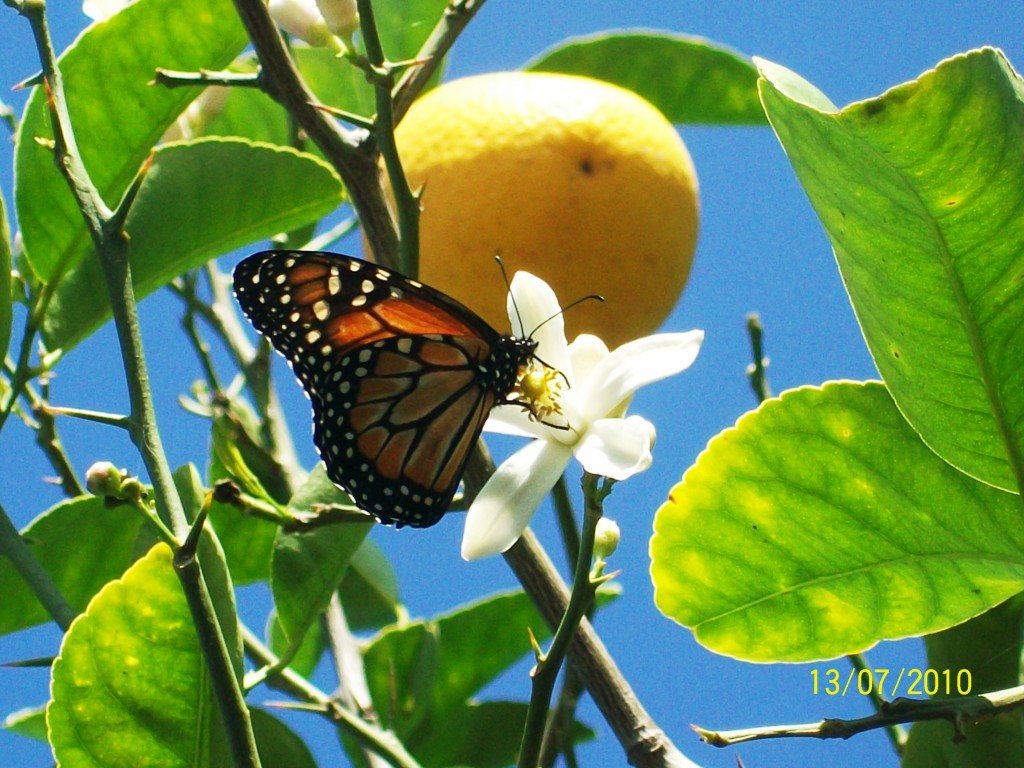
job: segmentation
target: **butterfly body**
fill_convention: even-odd
[[[264,251],[242,260],[234,272],[235,292],[245,315],[288,361],[313,404],[314,440],[331,480],[345,489],[359,506],[385,523],[423,527],[437,523],[451,502],[471,451],[493,406],[508,402],[522,368],[534,357],[535,341],[502,335],[466,307],[446,295],[407,277],[356,258],[323,252]]]

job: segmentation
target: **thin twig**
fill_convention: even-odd
[[[964,724],[988,719],[998,714],[1024,706],[1024,685],[985,694],[945,699],[912,699],[900,697],[888,703],[877,714],[855,719],[825,719],[819,722],[795,725],[780,725],[728,731],[714,731],[692,726],[702,739],[712,746],[723,747],[756,740],[787,738],[845,739],[865,731],[888,727],[894,724],[936,720],[950,720],[956,734],[962,738]]]
[[[551,768],[560,752],[572,755],[573,746],[571,738],[566,738],[571,732],[574,715],[584,686],[574,667],[574,663],[571,657],[566,669],[556,705],[546,727],[538,763],[543,768]],[[569,563],[579,562],[580,536],[564,473],[552,488],[552,498],[561,535]],[[595,605],[592,600],[587,616],[592,621]]]
[[[153,83],[167,88],[207,86],[249,87],[262,88],[262,81],[259,74],[223,71],[215,72],[204,70],[197,72],[183,72],[160,68],[156,68]]]
[[[580,536],[572,504],[565,479],[564,473],[558,480],[552,490],[552,497],[561,536],[569,563],[577,563],[579,559]]]
[[[393,117],[396,125],[401,121],[411,104],[427,84],[458,37],[487,0],[450,0],[441,18],[415,57],[415,62],[405,70],[393,92]]]
[[[86,492],[81,484],[59,437],[53,412],[48,409],[47,403],[40,394],[36,392],[32,386],[26,383],[25,388],[25,395],[28,399],[36,422],[36,442],[46,456],[57,475],[63,491],[70,499],[82,495]]]
[[[194,272],[183,275],[180,279],[181,288],[189,296],[185,303],[185,311],[181,323],[203,369],[207,384],[210,390],[216,393],[223,392],[222,387],[211,357],[210,348],[200,334],[196,322],[197,313],[195,307],[199,303],[197,295],[197,274]]]
[[[907,739],[907,733],[900,725],[895,723],[886,727],[885,731],[897,755],[902,755]],[[883,712],[889,705],[876,686],[871,686],[868,695],[870,701],[877,714]],[[847,657],[858,674],[861,670],[870,670],[871,668],[863,654],[851,654]]]
[[[583,525],[570,598],[548,651],[539,657],[532,673],[532,689],[518,764],[519,768],[536,768],[538,762],[553,689],[571,642],[593,598],[594,588],[590,578],[590,571],[597,525],[603,514],[604,491],[595,476],[585,473],[583,485],[586,502]]]
[[[339,594],[335,590],[326,612],[326,627],[328,642],[339,685],[336,697],[351,710],[358,712],[365,721],[377,725],[378,720],[369,689],[363,658],[358,641],[350,630]],[[387,762],[372,749],[364,749],[364,754],[369,768],[386,768]]]
[[[59,588],[42,566],[7,514],[4,508],[0,505],[0,555],[8,559],[32,590],[42,605],[61,629],[66,632],[77,614],[65,599]]]
[[[763,327],[760,322],[759,316],[755,313],[750,313],[747,318],[746,325],[751,344],[753,361],[747,368],[747,375],[752,389],[759,404],[772,397],[771,389],[767,380],[767,369],[769,362],[768,358],[763,355]]]
[[[542,768],[551,768],[561,753],[568,764],[575,762],[572,732],[575,714],[581,695],[585,689],[582,681],[576,672],[571,659],[567,666],[559,696],[545,732],[538,764]]]
[[[210,494],[184,544],[175,551],[174,558],[175,571],[188,598],[188,602],[210,676],[211,686],[218,701],[232,755],[237,767],[261,768],[249,712],[241,686],[235,674],[231,658],[202,569],[201,563],[196,552],[210,499]]]
[[[144,357],[128,257],[128,239],[119,225],[127,214],[107,208],[81,160],[68,114],[62,79],[49,36],[44,5],[40,3],[25,3],[22,8],[33,29],[48,92],[56,162],[76,199],[96,248],[109,290],[116,328],[119,339],[132,408],[129,432],[145,463],[168,520],[177,532],[183,534],[188,527],[161,445]]]
[[[621,745],[630,764],[642,768],[694,768],[695,764],[682,754],[646,711],[590,623],[585,619],[581,622],[570,651],[572,660],[589,693]],[[568,603],[569,591],[534,535],[528,528],[517,543],[504,554],[506,560],[550,627],[556,627]]]
[[[338,728],[359,741],[361,745],[371,749],[398,768],[420,768],[419,764],[394,734],[365,721],[346,708],[338,700],[322,691],[306,679],[286,666],[267,683],[287,692],[298,699],[316,705],[315,710],[334,722]],[[251,630],[242,625],[241,633],[247,655],[259,665],[271,667],[276,666],[279,660],[271,650],[265,646]]]
[[[360,20],[360,27],[366,51],[369,78],[374,88],[376,111],[373,133],[388,175],[397,213],[398,239],[398,267],[403,273],[416,277],[419,273],[419,201],[411,189],[403,170],[394,135],[395,122],[392,106],[392,88],[394,84],[394,69],[387,60],[378,34],[371,0],[357,0]]]
[[[358,227],[358,221],[354,216],[350,216],[329,229],[315,236],[306,243],[301,250],[312,250],[316,251],[325,250],[333,246],[336,242],[352,232]]]
[[[62,267],[58,267],[51,279],[45,282],[38,294],[33,296],[33,302],[26,320],[16,362],[9,382],[7,400],[0,409],[0,431],[20,398],[21,398],[29,381],[41,372],[33,369],[31,364],[33,345],[42,326],[44,316],[55,293],[56,287],[60,282],[59,278],[63,271]]]

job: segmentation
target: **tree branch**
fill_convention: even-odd
[[[682,754],[646,711],[588,620],[584,618],[570,648],[570,652],[574,667],[623,748],[630,764],[642,768],[695,768],[695,764]],[[528,530],[505,555],[505,559],[536,604],[544,619],[554,631],[568,604],[569,591],[534,535]]]
[[[646,711],[588,620],[583,618],[570,646],[570,660],[622,747],[630,764],[642,768],[697,768],[695,763],[684,756]],[[533,533],[528,528],[519,540],[504,555],[506,561],[552,631],[556,631],[569,603],[569,589]],[[464,478],[467,490],[465,504],[469,506],[475,493],[495,470],[481,440],[468,463]]]
[[[378,153],[374,141],[369,141],[366,129],[345,129],[319,108],[320,102],[303,81],[263,0],[234,0],[236,8],[253,44],[261,65],[260,75],[265,92],[286,109],[341,176],[368,240],[378,260],[387,267],[397,268],[398,240],[395,225],[388,210],[377,164]]]
[[[116,210],[108,209],[79,154],[68,109],[62,76],[59,70],[48,27],[45,2],[32,0],[19,4],[18,9],[31,26],[40,59],[54,138],[54,160],[71,190],[92,239],[109,294],[130,401],[129,434],[143,460],[158,499],[158,512],[178,542],[187,540],[190,528],[160,440],[139,325],[129,257],[129,238],[123,227],[129,208],[139,188],[145,166],[127,190]],[[199,563],[193,560],[177,573],[195,620],[206,664],[214,680],[215,695],[228,733],[234,763],[241,768],[259,768],[260,764],[246,706],[242,700],[226,648]]]
[[[1024,704],[1024,685],[990,693],[950,699],[912,699],[901,697],[885,704],[880,712],[866,717],[848,720],[828,718],[815,723],[792,725],[781,725],[726,731],[714,731],[692,726],[705,742],[715,747],[724,747],[757,740],[788,738],[845,739],[865,731],[889,727],[895,724],[933,720],[949,720],[958,738],[963,739],[963,726],[1020,707]]]

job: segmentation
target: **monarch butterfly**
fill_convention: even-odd
[[[234,272],[234,292],[246,316],[287,360],[313,404],[314,442],[332,481],[346,490],[358,506],[386,524],[428,527],[439,521],[451,502],[472,448],[493,405],[524,402],[510,396],[521,373],[534,357],[536,341],[501,334],[455,299],[391,270],[348,256],[325,252],[279,250],[259,252],[240,261]]]

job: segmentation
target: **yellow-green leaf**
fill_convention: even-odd
[[[1024,529],[1019,498],[972,479],[938,458],[905,421],[880,383],[834,382],[821,388],[805,387],[770,400],[713,439],[658,512],[651,546],[655,601],[664,614],[693,629],[699,642],[718,652],[754,661],[808,661],[861,651],[880,641],[942,630],[977,615],[1024,588]]]
[[[159,543],[117,580],[103,588],[70,627],[54,665],[47,721],[53,751],[61,768],[191,768],[213,765],[212,727],[216,708],[189,608],[173,568],[171,548]]]
[[[1024,82],[1000,51],[988,48],[953,57],[915,80],[838,111],[815,87],[782,67],[761,61],[761,96],[770,121],[832,243],[842,275],[870,351],[898,407],[926,443],[946,461],[989,484],[1020,493],[1024,485],[1024,251]]]

